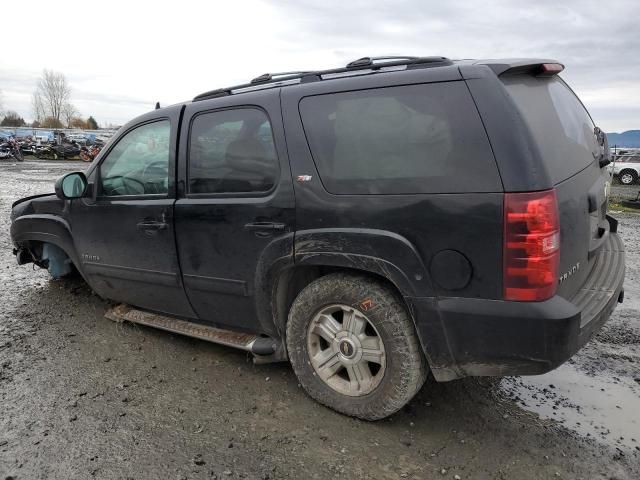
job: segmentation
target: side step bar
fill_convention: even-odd
[[[278,341],[268,337],[262,337],[258,335],[226,330],[140,310],[125,304],[120,304],[108,310],[104,317],[117,323],[130,322],[156,328],[175,333],[247,351],[260,356],[275,356],[279,352]],[[265,361],[281,361],[287,358],[277,358],[269,359]]]

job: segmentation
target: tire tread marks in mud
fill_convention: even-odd
[[[315,400],[342,413],[367,420],[376,420],[384,418],[398,411],[419,391],[426,379],[428,368],[411,318],[401,298],[388,287],[364,275],[336,273],[319,278],[303,289],[294,301],[290,310],[287,328],[287,348],[293,368],[303,388]],[[367,302],[366,316],[375,327],[382,339],[387,353],[385,374],[379,386],[369,394],[359,397],[349,397],[336,392],[324,383],[315,373],[308,356],[306,337],[308,325],[316,312],[325,306],[334,303],[341,303],[360,309],[363,301]]]

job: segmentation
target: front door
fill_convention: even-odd
[[[234,107],[235,97],[191,103],[185,109],[179,160],[183,193],[176,203],[176,229],[178,250],[185,288],[192,305],[200,320],[224,327],[269,333],[270,322],[256,310],[257,291],[265,286],[260,283],[276,256],[280,262],[286,257],[293,261],[294,199],[279,107],[278,90],[257,95],[243,94],[244,105]]]
[[[193,315],[182,286],[174,236],[175,171],[176,131],[180,114],[180,106],[148,117],[119,136],[89,175],[94,191],[94,198],[74,200],[71,207],[71,226],[85,277],[94,290],[102,296],[136,306],[165,313],[189,317]]]

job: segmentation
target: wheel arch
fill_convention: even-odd
[[[23,247],[27,247],[36,242],[53,244],[64,251],[78,271],[83,275],[80,258],[74,244],[70,227],[67,221],[59,216],[47,214],[33,214],[19,217],[13,220],[11,227],[11,237],[14,244],[17,248]]]
[[[342,272],[357,275],[364,275],[386,286],[396,294],[410,316],[417,332],[420,332],[409,297],[430,296],[433,291],[426,267],[414,246],[405,238],[392,232],[367,229],[324,229],[296,232],[293,259],[285,264],[278,265],[265,282],[269,287],[260,289],[262,294],[268,293],[268,298],[258,299],[258,309],[268,313],[273,333],[285,341],[288,316],[291,305],[299,293],[314,280],[333,273]]]
[[[288,308],[295,297],[308,283],[321,276],[338,271],[345,271],[370,275],[392,287],[401,297],[430,296],[433,291],[426,267],[414,246],[405,238],[392,232],[370,229],[318,229],[293,232],[275,239],[263,251],[257,266],[255,282],[256,308],[260,324],[265,333],[283,335]]]

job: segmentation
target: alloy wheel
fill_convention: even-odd
[[[310,362],[317,376],[336,392],[350,396],[363,396],[372,392],[380,383],[385,373],[386,361],[385,349],[382,339],[373,325],[363,313],[347,305],[335,304],[323,308],[314,317],[309,325],[307,336],[307,345]]]

